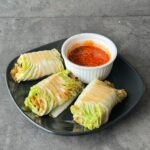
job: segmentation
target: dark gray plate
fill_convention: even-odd
[[[42,129],[51,133],[63,135],[76,135],[87,134],[95,132],[98,132],[110,126],[115,123],[129,113],[134,107],[138,102],[143,94],[145,89],[144,85],[140,77],[136,71],[133,68],[124,58],[119,55],[115,61],[112,71],[108,78],[108,80],[112,81],[116,86],[118,88],[125,88],[128,92],[128,96],[122,103],[118,105],[113,109],[108,122],[104,125],[99,128],[92,131],[90,131],[77,124],[73,122],[71,113],[70,112],[69,108],[63,112],[60,116],[54,119],[49,117],[50,116],[38,117],[30,112],[26,112],[22,109],[22,105],[23,103],[25,98],[28,94],[30,87],[41,80],[22,82],[19,84],[15,83],[12,79],[10,75],[10,70],[18,57],[17,57],[10,62],[7,69],[6,74],[6,78],[9,91],[17,107],[24,116],[32,123]],[[34,49],[30,51],[36,51],[55,48],[60,49],[64,40],[60,40]]]

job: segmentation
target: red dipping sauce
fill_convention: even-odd
[[[110,59],[110,55],[100,47],[98,47],[87,45],[83,46],[85,45],[81,46],[80,46],[71,50],[68,54],[68,59],[72,62],[79,65],[83,66],[87,66],[92,67],[99,66],[107,63]]]

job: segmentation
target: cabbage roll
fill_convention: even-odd
[[[50,50],[46,50],[42,51],[34,52],[29,53],[21,54],[11,71],[11,75],[14,80],[19,83],[20,81],[33,80],[38,79],[47,75],[51,75],[50,74],[59,72],[64,70],[64,65],[63,67],[62,59],[58,50],[54,49]]]
[[[97,79],[95,79],[88,85],[87,86],[79,96],[77,100],[75,101],[74,105],[71,106],[71,113],[72,111],[74,121],[87,128],[90,130],[97,128],[98,128],[102,125],[108,121],[112,108],[117,104],[121,102],[127,96],[127,92],[123,89],[119,90],[114,88],[113,84],[108,81],[104,81],[104,82]]]
[[[27,98],[26,98],[24,103],[26,108],[30,109],[31,111],[39,116],[47,115],[48,114],[52,114],[53,117],[57,117],[63,110],[67,108],[67,107],[78,94],[82,91],[83,87],[83,83],[81,82],[70,73],[70,71],[66,70],[63,71],[55,74],[54,74],[36,84],[37,85],[32,86],[30,90]]]

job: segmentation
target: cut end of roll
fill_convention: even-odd
[[[120,102],[127,97],[127,91],[124,89],[120,89],[122,90],[117,90],[117,95],[119,98],[119,102]]]
[[[16,63],[12,69],[11,68],[10,74],[13,80],[18,83],[21,81],[17,80],[16,74],[21,70],[21,67],[17,64]]]

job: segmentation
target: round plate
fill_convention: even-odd
[[[42,129],[51,133],[63,135],[76,135],[87,134],[95,132],[98,132],[106,128],[107,128],[121,119],[131,111],[138,102],[143,94],[145,88],[143,83],[140,77],[136,71],[133,68],[124,58],[119,55],[118,56],[116,60],[115,60],[113,68],[107,80],[112,81],[115,85],[118,88],[122,88],[126,89],[128,93],[128,97],[121,103],[119,104],[113,109],[108,122],[99,128],[91,131],[77,124],[73,121],[72,115],[69,108],[64,111],[61,115],[54,119],[48,116],[40,117],[37,116],[30,112],[25,112],[22,108],[23,103],[25,98],[28,94],[30,87],[38,82],[43,79],[34,81],[30,81],[22,82],[18,84],[13,81],[10,75],[10,71],[13,65],[16,61],[17,57],[10,62],[7,68],[6,74],[6,78],[9,91],[17,107],[24,116],[32,123]],[[64,39],[63,39],[34,49],[29,51],[34,51],[45,50],[49,49],[56,48],[60,51],[63,41],[64,43]]]

